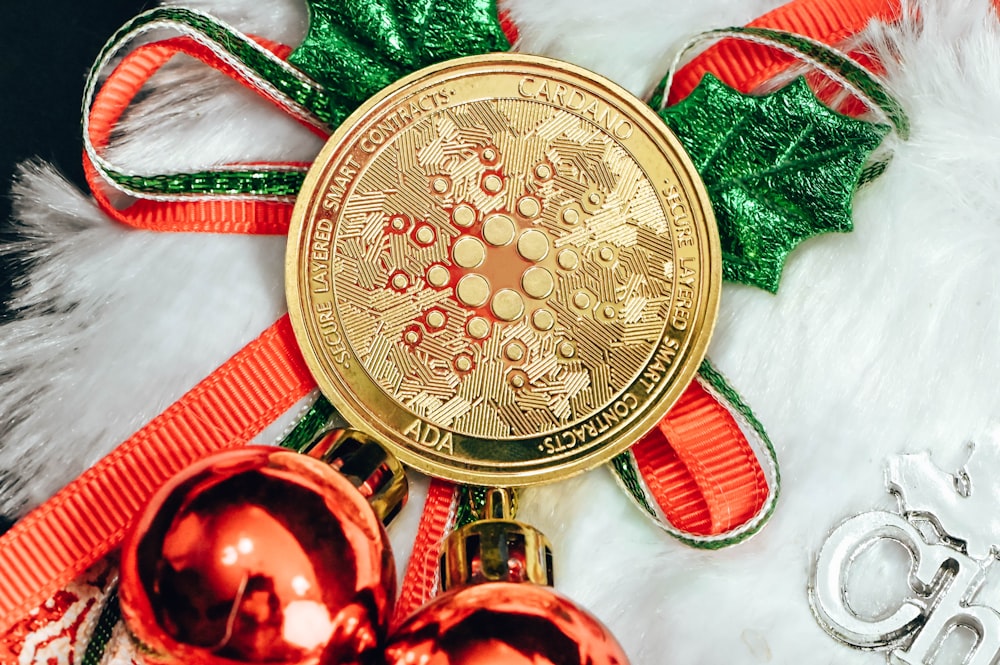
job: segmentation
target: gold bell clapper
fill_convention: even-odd
[[[456,529],[445,541],[440,560],[442,593],[402,622],[390,635],[385,651],[385,665],[614,665],[628,665],[628,659],[611,633],[593,616],[553,590],[552,547],[541,531],[512,519],[514,494],[510,489],[490,489],[486,495],[485,518]]]
[[[275,447],[251,446],[216,453],[185,469],[156,493],[136,522],[123,545],[119,594],[123,618],[146,665],[172,664],[227,665],[265,662],[292,665],[378,662],[396,596],[395,564],[384,525],[398,513],[407,496],[407,482],[401,466],[375,439],[354,430],[337,430],[324,435],[303,454]]]

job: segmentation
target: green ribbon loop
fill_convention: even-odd
[[[905,140],[909,135],[909,120],[901,104],[874,74],[842,52],[822,42],[797,34],[779,30],[751,27],[730,27],[704,32],[690,39],[678,52],[668,74],[654,90],[649,102],[657,111],[665,106],[666,93],[670,88],[677,65],[686,52],[700,43],[727,37],[760,43],[785,52],[814,67],[852,93],[883,121],[891,124],[898,135]]]
[[[451,58],[510,48],[499,23],[495,0],[449,0],[393,1],[388,4],[366,0],[313,0],[309,3],[310,27],[307,36],[286,63],[241,32],[207,14],[195,10],[167,7],[150,10],[129,21],[112,36],[100,53],[88,76],[83,105],[85,150],[107,181],[128,195],[153,200],[175,200],[199,197],[253,196],[267,198],[294,198],[304,181],[306,168],[226,168],[168,174],[141,174],[119,170],[100,155],[89,140],[88,117],[101,73],[124,46],[153,29],[166,28],[193,38],[247,78],[292,115],[315,126],[331,131],[366,99],[385,86],[426,65]]]
[[[297,195],[305,179],[305,170],[254,169],[225,171],[219,170],[208,170],[200,172],[148,175],[131,174],[111,169],[102,169],[103,175],[126,193],[156,200],[171,200],[201,196],[229,195],[252,196],[264,199],[281,199]]]
[[[84,97],[84,118],[93,99],[100,73],[105,69],[113,57],[129,43],[145,33],[157,29],[168,29],[193,38],[259,85],[288,108],[291,113],[317,126],[333,127],[343,120],[330,110],[346,101],[341,96],[330,91],[234,28],[210,15],[196,10],[173,7],[161,7],[144,12],[123,25],[106,43],[90,71]]]
[[[83,102],[83,128],[85,148],[90,159],[110,183],[129,195],[154,200],[176,200],[186,198],[225,195],[253,196],[271,198],[294,196],[302,185],[305,168],[242,168],[208,169],[200,172],[147,175],[120,170],[99,154],[89,137],[89,111],[95,97],[101,72],[126,45],[151,30],[166,28],[191,38],[210,49],[214,54],[245,76],[292,115],[317,127],[328,127],[343,119],[331,110],[342,105],[341,99],[240,32],[207,14],[188,9],[164,7],[151,10],[137,16],[117,31],[103,48],[88,75]]]
[[[751,409],[720,372],[706,359],[700,367],[697,380],[715,396],[716,400],[726,408],[734,419],[754,451],[768,480],[768,485],[771,489],[766,501],[757,514],[740,526],[728,532],[712,536],[700,536],[680,530],[667,521],[643,482],[634,456],[630,450],[619,454],[609,463],[620,485],[639,508],[662,529],[685,544],[702,549],[715,550],[739,543],[754,535],[767,523],[777,504],[780,488],[780,472],[776,453],[765,429]]]

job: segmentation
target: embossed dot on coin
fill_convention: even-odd
[[[472,359],[465,355],[461,355],[456,358],[455,363],[455,367],[460,371],[464,372],[469,371],[472,367]]]
[[[568,358],[572,358],[575,354],[575,349],[574,345],[570,342],[563,342],[559,347],[559,352],[563,357]]]
[[[502,189],[503,184],[501,178],[494,174],[489,174],[483,180],[483,187],[486,192],[494,194],[499,193]]]
[[[464,228],[468,228],[475,222],[476,216],[475,210],[469,205],[464,203],[456,206],[452,212],[452,221],[457,225]]]
[[[522,274],[521,283],[523,290],[530,296],[537,299],[542,299],[547,297],[552,293],[554,286],[554,279],[551,273],[543,267],[534,266],[529,268]]]
[[[568,208],[562,212],[562,218],[567,224],[574,225],[578,223],[580,219],[579,213],[576,209],[572,208]]]
[[[489,162],[494,161],[497,157],[496,151],[491,148],[488,148],[483,151],[482,155],[485,160]]]
[[[591,302],[590,296],[586,293],[581,291],[576,293],[573,297],[573,303],[576,307],[581,309],[585,309],[590,306]]]
[[[527,229],[519,236],[517,244],[517,252],[524,258],[531,261],[539,261],[545,258],[548,253],[549,248],[547,235],[541,231],[534,229]]]
[[[407,343],[412,344],[416,344],[420,340],[420,336],[415,330],[410,330],[405,333],[404,338]]]
[[[487,320],[481,317],[474,317],[468,321],[466,329],[470,336],[476,339],[484,339],[488,336],[490,328],[489,323]]]
[[[571,249],[563,249],[558,254],[557,259],[559,266],[565,270],[574,270],[579,264],[579,258],[576,252]]]
[[[616,316],[616,309],[612,306],[609,305],[604,307],[603,313],[606,318],[611,319]]]
[[[447,269],[440,265],[433,265],[428,270],[426,274],[426,278],[429,284],[436,287],[442,287],[447,285],[450,279],[450,275]]]
[[[536,166],[535,171],[535,175],[539,178],[544,180],[550,178],[552,175],[552,171],[551,167],[547,164],[543,163]]]
[[[552,329],[555,321],[552,313],[545,309],[537,309],[532,315],[531,321],[533,326],[537,329],[543,331],[547,331]]]
[[[434,178],[432,185],[433,190],[438,193],[445,193],[448,188],[448,183],[446,179],[442,178]]]
[[[605,261],[611,261],[614,257],[614,251],[609,247],[602,247],[599,252],[599,258]]]
[[[456,288],[456,294],[460,302],[469,307],[479,307],[486,303],[490,295],[490,288],[489,283],[484,276],[476,274],[469,274],[462,277],[459,281]]]
[[[513,387],[517,388],[521,388],[526,384],[525,380],[523,376],[519,374],[514,374],[510,379],[510,383]]]
[[[524,310],[524,304],[521,295],[511,289],[501,289],[494,296],[491,302],[491,310],[499,319],[507,321],[513,321],[522,315]]]
[[[509,360],[516,361],[521,360],[524,356],[525,349],[519,344],[512,343],[507,346],[504,351],[505,355]]]
[[[397,289],[404,289],[409,286],[409,281],[405,274],[398,273],[392,277],[392,285]]]
[[[513,240],[516,228],[512,219],[506,215],[499,214],[488,217],[484,222],[482,230],[484,239],[493,246],[504,246],[509,244]]]
[[[452,251],[453,259],[458,266],[465,268],[475,268],[482,264],[485,258],[485,247],[481,241],[473,237],[467,236],[459,239],[454,245]]]
[[[432,227],[428,225],[422,225],[417,230],[415,236],[417,242],[426,245],[431,244],[435,238],[435,233]]]
[[[527,218],[532,218],[538,215],[541,209],[539,201],[533,197],[527,196],[520,199],[517,204],[517,209],[518,213]]]
[[[404,217],[400,216],[393,216],[390,221],[390,226],[393,230],[398,231],[403,231],[407,225],[407,221]]]
[[[440,329],[446,324],[446,316],[441,311],[435,310],[428,313],[426,317],[426,321],[428,326],[434,329]]]

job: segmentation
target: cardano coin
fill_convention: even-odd
[[[364,104],[336,131],[317,158],[295,206],[286,263],[287,293],[292,324],[308,364],[323,392],[351,424],[388,442],[402,461],[437,477],[483,485],[519,485],[558,479],[595,466],[630,446],[661,419],[695,374],[707,346],[717,311],[721,277],[719,241],[705,189],[676,138],[647,106],[610,81],[566,63],[527,55],[497,54],[453,60],[409,75]]]

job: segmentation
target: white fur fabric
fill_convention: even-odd
[[[855,198],[855,232],[811,239],[792,254],[777,295],[727,284],[710,355],[766,425],[779,456],[783,482],[779,507],[765,530],[744,544],[716,552],[694,550],[675,541],[644,520],[602,468],[561,484],[524,491],[520,517],[545,531],[556,547],[558,588],[607,622],[636,665],[880,663],[884,653],[853,650],[821,631],[808,608],[807,585],[816,552],[833,526],[857,512],[894,506],[882,483],[889,455],[929,450],[943,470],[961,465],[967,440],[996,448],[1000,397],[1000,211],[1000,30],[988,0],[926,0],[918,6],[921,19],[879,31],[888,59],[887,80],[909,113],[913,136],[895,144],[890,170]],[[48,167],[28,165],[16,189],[17,213],[26,241],[15,248],[31,257],[16,298],[21,317],[0,327],[0,413],[10,424],[0,443],[0,513],[19,514],[36,505],[168,405],[283,313],[283,238],[140,233],[114,225]],[[781,3],[776,0],[616,0],[509,0],[506,4],[521,32],[520,50],[558,57],[595,69],[641,95],[663,74],[675,47],[700,30],[742,24]],[[188,168],[235,159],[308,159],[320,146],[313,137],[233,85],[189,62],[162,73],[124,127],[127,140],[111,155],[116,162],[138,170]],[[194,4],[248,31],[294,44],[305,29],[305,10],[296,0],[200,0]],[[871,607],[888,607],[902,590],[900,552],[879,550],[858,562],[856,600]],[[391,531],[400,566],[406,561],[425,485],[418,478],[410,506]],[[976,602],[997,600],[991,579]]]

